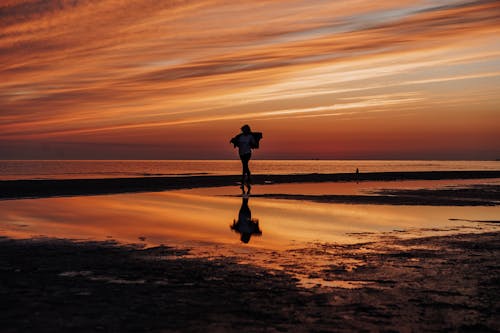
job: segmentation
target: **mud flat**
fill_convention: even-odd
[[[294,269],[312,278],[345,283],[355,287],[348,288],[317,286],[306,288],[293,276],[281,269],[266,269],[238,263],[237,258],[219,257],[205,259],[188,257],[189,250],[162,246],[146,249],[109,242],[79,242],[57,239],[0,239],[0,324],[3,332],[106,331],[126,332],[135,331],[167,332],[176,331],[198,332],[215,331],[275,332],[284,331],[312,332],[403,331],[443,331],[492,332],[500,330],[500,234],[496,232],[402,239],[394,235],[382,235],[376,241],[362,242],[348,245],[324,243],[273,254],[278,256],[322,258],[325,263],[321,269],[310,270],[307,265],[297,264]]]
[[[365,195],[342,195],[338,194],[318,195],[288,194],[272,193],[253,195],[253,197],[259,197],[279,199],[297,200],[301,200],[325,203],[369,204],[390,205],[434,206],[495,206],[500,205],[500,185],[485,184],[468,186],[424,189],[381,189]]]

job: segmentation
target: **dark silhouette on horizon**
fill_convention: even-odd
[[[252,235],[261,236],[262,232],[259,226],[259,219],[253,219],[251,215],[251,211],[248,205],[249,197],[244,195],[242,198],[242,203],[238,215],[238,220],[234,219],[232,225],[230,225],[230,229],[241,235],[240,240],[244,243],[249,243]]]
[[[242,175],[240,188],[245,195],[245,184],[247,187],[247,192],[249,195],[251,188],[251,172],[249,168],[249,162],[251,158],[252,154],[252,149],[256,149],[259,148],[259,142],[262,138],[262,133],[258,132],[252,132],[249,125],[244,125],[240,128],[242,132],[231,139],[229,142],[233,144],[234,148],[238,147],[238,151],[242,165]]]

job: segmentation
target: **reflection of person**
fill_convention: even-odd
[[[258,236],[262,235],[259,225],[259,219],[251,219],[251,213],[250,209],[248,205],[249,197],[242,197],[242,204],[238,216],[238,220],[233,220],[233,224],[229,228],[241,235],[241,241],[245,243],[249,242],[252,235],[256,235]]]
[[[238,147],[239,154],[242,164],[242,171],[241,188],[244,193],[244,185],[246,184],[249,194],[251,187],[251,173],[249,167],[249,162],[251,158],[252,150],[254,148],[258,148],[259,144],[258,142],[262,135],[261,133],[252,133],[249,125],[245,125],[240,128],[242,132],[233,138],[229,141],[235,146],[233,147]]]

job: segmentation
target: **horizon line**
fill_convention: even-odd
[[[359,158],[355,159],[341,159],[343,158],[336,159],[314,158],[279,158],[275,159],[253,159],[252,162],[259,161],[461,161],[466,162],[470,161],[491,162],[500,162],[500,159],[407,159],[403,158],[397,159],[386,159],[382,158],[378,159]],[[136,159],[132,158],[118,159],[101,159],[97,158],[93,159],[69,159],[59,158],[27,159],[4,159],[0,158],[0,161],[240,161],[236,158],[226,159],[198,159],[194,158],[188,159],[174,159],[176,158],[168,159],[163,158],[161,159]]]

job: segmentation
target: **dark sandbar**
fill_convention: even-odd
[[[312,195],[290,194],[267,194],[253,195],[253,197],[261,197],[278,199],[301,200],[325,203],[369,204],[404,205],[435,206],[493,206],[500,205],[500,185],[473,185],[468,187],[425,189],[383,189],[378,191],[374,191],[372,195]]]
[[[105,179],[77,179],[55,180],[14,180],[0,181],[0,199],[39,198],[45,197],[110,194],[134,192],[147,192],[194,188],[228,186],[234,185],[240,180],[240,176],[232,175],[221,175],[219,176],[190,176],[168,177],[121,178]],[[254,175],[253,180],[254,184],[306,183],[311,182],[385,181],[424,180],[479,179],[500,178],[500,171],[436,171],[434,172],[387,172],[361,173],[358,178],[354,173],[322,174],[274,175]]]

